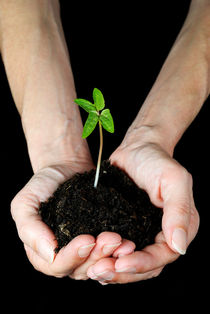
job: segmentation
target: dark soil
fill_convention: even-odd
[[[71,240],[78,235],[83,234],[90,234],[95,236],[104,231],[111,231],[119,233],[124,238],[129,239],[135,242],[137,251],[149,244],[152,244],[156,235],[161,229],[162,210],[154,206],[150,201],[146,192],[138,188],[132,180],[120,169],[112,165],[108,161],[104,161],[101,166],[99,182],[96,190],[93,186],[95,174],[95,170],[76,175],[59,186],[51,198],[46,203],[41,203],[39,212],[44,222],[51,228],[55,235],[58,242],[57,252]]]

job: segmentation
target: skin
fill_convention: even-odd
[[[162,230],[157,236],[154,244],[147,247],[141,251],[135,251],[135,244],[115,233],[107,232],[102,233],[96,238],[90,235],[80,235],[74,239],[55,256],[54,251],[56,244],[53,234],[41,220],[37,212],[40,202],[46,200],[60,184],[75,173],[90,169],[94,167],[86,141],[81,138],[82,124],[78,108],[73,102],[76,97],[74,82],[67,50],[59,16],[59,4],[57,0],[49,1],[8,0],[0,2],[0,45],[2,57],[15,103],[21,116],[34,175],[12,201],[11,212],[16,224],[18,233],[23,242],[29,260],[36,269],[46,274],[58,277],[69,276],[75,279],[83,279],[91,278],[103,284],[112,283],[125,283],[143,280],[159,275],[165,265],[172,262],[186,252],[188,246],[196,235],[199,225],[199,216],[194,204],[192,188],[192,176],[173,157],[174,148],[187,128],[196,116],[209,94],[210,84],[210,58],[209,24],[210,0],[196,0],[192,1],[188,16],[150,92],[133,123],[128,130],[123,141],[110,157],[111,162],[124,170],[139,186],[147,191],[153,204],[163,208]]]
[[[83,127],[78,107],[73,101],[76,97],[74,82],[59,15],[59,1],[31,1],[27,0],[13,1],[0,1],[0,10],[1,14],[0,23],[1,53],[13,97],[21,118],[34,175],[24,188],[16,195],[11,204],[11,212],[16,224],[19,237],[23,242],[28,257],[34,268],[46,274],[58,277],[69,276],[75,279],[87,279],[87,269],[78,274],[74,274],[75,270],[86,261],[86,268],[99,259],[111,255],[118,246],[123,255],[133,252],[135,246],[132,242],[121,239],[120,235],[109,232],[103,233],[96,238],[90,235],[82,235],[77,237],[56,255],[53,253],[56,246],[55,236],[41,220],[38,214],[38,209],[40,202],[48,199],[58,185],[77,172],[83,172],[94,167],[87,143],[82,137],[82,131]],[[94,250],[95,257],[89,260],[88,256],[91,250]]]

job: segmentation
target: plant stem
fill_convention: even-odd
[[[101,162],[102,151],[103,145],[103,134],[101,122],[99,120],[99,128],[100,140],[100,144],[98,158],[96,172],[94,184],[94,187],[97,188],[97,186],[99,178],[99,174]]]

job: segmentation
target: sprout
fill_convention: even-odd
[[[104,98],[102,93],[99,89],[95,88],[94,88],[93,92],[93,96],[94,104],[89,101],[84,99],[80,99],[80,98],[74,100],[76,104],[83,108],[85,110],[89,113],[83,129],[82,138],[87,138],[93,131],[98,123],[99,124],[100,144],[97,165],[94,186],[96,189],[98,182],[100,169],[102,152],[103,146],[103,132],[102,127],[106,130],[111,133],[114,133],[114,124],[112,116],[109,109],[104,109],[105,105],[105,103]]]

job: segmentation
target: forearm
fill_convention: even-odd
[[[201,108],[209,93],[210,87],[210,40],[210,22],[209,18],[210,12],[210,1],[200,1],[196,0],[192,2],[190,11],[184,25],[165,62],[150,92],[131,127],[130,127],[125,139],[124,144],[128,141],[136,141],[149,138],[150,141],[158,141],[161,146],[171,154],[175,146],[184,132],[196,116]]]
[[[70,63],[59,15],[59,4],[57,0],[32,1],[24,0],[19,1],[2,1],[0,5],[1,7],[1,52],[12,94],[17,107],[21,115],[22,122],[29,150],[32,165],[35,171],[47,165],[62,162],[66,163],[80,159],[91,159],[86,141],[81,139],[82,129],[82,123],[78,108],[74,103],[76,95]]]

